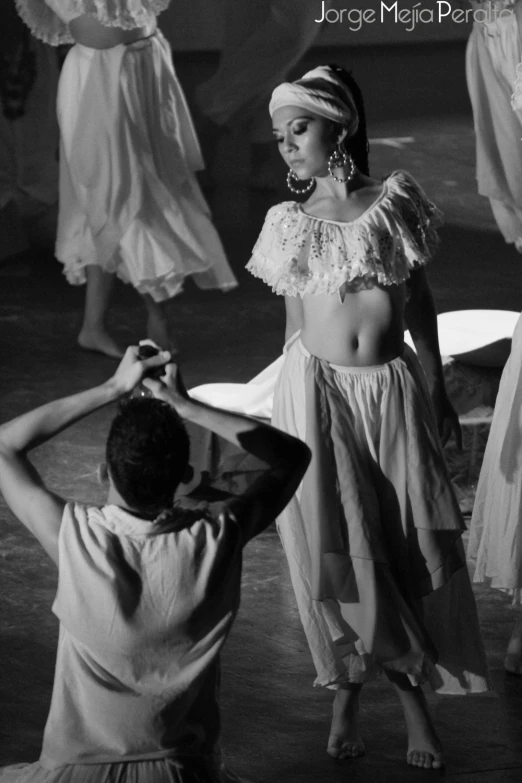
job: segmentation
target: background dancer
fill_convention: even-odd
[[[518,610],[522,609],[522,315],[514,332],[511,353],[503,373],[495,405],[495,409],[478,484],[471,522],[468,556],[476,561],[474,577],[475,583],[490,579],[492,587],[502,590],[512,598],[512,606]],[[506,671],[522,676],[522,616],[519,615],[507,648],[504,664]]]
[[[185,278],[190,275],[200,287],[227,290],[237,285],[194,174],[203,164],[197,138],[183,93],[172,66],[171,50],[156,25],[156,16],[171,0],[123,0],[119,3],[97,2],[95,7],[87,0],[16,0],[18,11],[35,36],[51,44],[74,43],[63,65],[59,84],[58,113],[61,135],[60,172],[60,206],[56,255],[70,284],[87,283],[84,317],[78,340],[79,346],[113,356],[121,356],[122,351],[106,329],[105,322],[114,275],[131,284],[142,295],[147,311],[147,334],[156,343],[175,351],[175,340],[169,332],[164,303],[181,292]]]
[[[223,0],[224,12],[224,40],[218,69],[207,82],[199,86],[196,93],[199,110],[206,119],[224,130],[250,140],[251,170],[248,180],[250,185],[259,188],[276,186],[276,182],[272,158],[272,129],[266,114],[266,103],[272,91],[288,74],[313,43],[322,29],[317,20],[320,15],[321,5],[300,0],[256,0],[252,3],[241,0]],[[217,181],[237,176],[237,160],[231,166],[228,161],[218,169],[219,160],[212,170]],[[322,7],[328,9],[332,0],[326,0]],[[218,155],[224,146],[218,145]]]
[[[459,435],[458,421],[446,395],[438,346],[435,307],[424,268],[437,247],[438,211],[408,172],[396,171],[381,183],[370,178],[364,104],[357,84],[342,68],[318,67],[294,83],[280,85],[271,96],[270,112],[280,153],[289,167],[288,184],[293,192],[313,191],[305,203],[289,201],[271,208],[247,268],[285,298],[287,311],[285,358],[274,392],[273,424],[307,441],[314,456],[301,486],[278,522],[299,610],[317,672],[316,684],[336,690],[328,753],[338,759],[363,755],[358,719],[360,689],[380,665],[394,686],[404,709],[408,733],[408,764],[435,769],[443,765],[441,746],[429,715],[420,684],[427,680],[436,691],[448,693],[480,692],[488,689],[486,662],[461,537],[465,527],[446,469],[439,436]],[[427,377],[413,352],[403,343],[405,317]]]
[[[220,756],[219,656],[238,610],[243,546],[269,525],[294,493],[310,460],[305,444],[265,424],[189,401],[177,367],[169,365],[161,381],[142,381],[158,399],[132,399],[124,403],[111,426],[106,445],[109,491],[106,505],[99,507],[67,502],[45,486],[27,457],[28,452],[90,413],[131,392],[147,373],[169,360],[168,352],[140,362],[137,347],[129,349],[112,379],[99,386],[43,406],[0,427],[0,489],[14,514],[37,538],[59,569],[59,584],[53,610],[61,622],[53,693],[39,762],[0,769],[0,781],[22,783],[118,780],[122,783],[240,783],[234,775],[225,772]],[[211,505],[186,498],[172,503],[177,487],[188,476],[189,441],[180,417],[211,430],[262,461],[267,466],[261,478],[244,495]]]
[[[513,113],[511,102],[516,76],[516,68],[522,57],[522,2],[518,0],[470,0],[475,11],[482,10],[486,21],[475,21],[468,44],[466,59],[466,73],[469,93],[473,109],[477,157],[476,172],[479,193],[489,199],[496,222],[506,242],[513,244],[518,251],[522,251],[522,107]]]

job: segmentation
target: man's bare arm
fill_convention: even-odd
[[[242,527],[245,538],[250,539],[262,530],[280,514],[297,489],[308,466],[311,455],[307,446],[298,439],[258,420],[239,414],[218,409],[190,399],[187,394],[178,369],[175,365],[168,365],[166,376],[161,381],[145,380],[144,384],[160,399],[172,405],[182,418],[209,430],[266,463],[268,467],[264,475],[245,493],[227,504],[230,512]]]
[[[114,376],[106,383],[83,392],[66,397],[47,404],[16,418],[0,427],[0,490],[13,513],[35,536],[53,560],[58,563],[58,539],[63,511],[66,501],[46,487],[37,471],[28,458],[28,452],[94,411],[114,401],[131,389],[139,382],[147,369],[164,364],[170,358],[168,354],[157,356],[142,362],[137,360],[137,348],[129,348]]]

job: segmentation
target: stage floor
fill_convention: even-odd
[[[385,679],[364,689],[361,722],[368,755],[360,761],[335,764],[325,753],[330,714],[331,693],[313,688],[314,670],[296,610],[285,561],[274,527],[246,548],[242,604],[238,620],[223,656],[223,735],[225,755],[234,769],[257,783],[339,783],[346,780],[393,783],[434,778],[434,773],[412,770],[405,765],[406,740],[400,706]],[[474,172],[474,136],[469,116],[379,123],[370,127],[370,135],[380,141],[373,145],[371,160],[373,176],[383,176],[396,168],[408,168],[447,215],[440,252],[429,273],[440,311],[484,308],[522,310],[522,258],[498,235],[486,200],[477,196]],[[192,287],[169,307],[182,350],[184,372],[188,386],[220,381],[248,381],[279,354],[283,340],[283,303],[243,270],[269,205],[291,196],[224,184],[209,192],[214,215],[241,286],[231,294],[203,293]],[[75,340],[82,312],[83,289],[68,287],[54,259],[33,253],[10,260],[0,267],[0,418],[4,421],[38,404],[103,381],[115,366],[112,360],[77,350]],[[1,664],[0,764],[37,760],[50,696],[58,625],[50,610],[56,585],[56,570],[39,547],[0,501],[0,634]],[[506,678],[502,665],[504,647],[515,618],[502,594],[481,586],[475,593],[496,693],[482,697],[431,699],[434,719],[447,753],[447,779],[465,783],[493,783],[520,780],[522,769],[522,678]],[[84,421],[35,453],[36,461],[49,485],[68,498],[102,503],[104,497],[95,477],[97,463],[103,459],[103,438],[113,410],[107,409]],[[143,338],[144,314],[136,294],[120,285],[116,290],[110,325],[123,342],[131,343]]]

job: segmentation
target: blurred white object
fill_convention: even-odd
[[[260,418],[270,419],[272,414],[273,393],[276,381],[283,363],[284,358],[282,354],[278,359],[271,364],[247,384],[229,383],[218,383],[201,385],[192,389],[188,392],[191,397],[206,404]]]
[[[502,367],[506,363],[511,347],[511,340],[520,312],[497,310],[461,310],[441,314],[437,317],[440,352],[442,356],[450,356],[462,362],[481,366]],[[415,348],[408,330],[405,334],[405,341],[410,347]]]

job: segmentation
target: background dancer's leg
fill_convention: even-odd
[[[85,268],[87,279],[84,318],[81,330],[78,339],[78,343],[82,348],[99,352],[111,357],[118,358],[123,357],[123,352],[112,337],[107,333],[105,321],[114,280],[114,275],[106,272],[100,267],[96,265],[90,265]]]
[[[428,769],[440,769],[444,764],[442,754],[442,746],[433,726],[424,694],[420,686],[413,686],[406,674],[385,670],[386,675],[395,688],[403,708],[406,722],[408,737],[407,764]]]
[[[340,760],[357,758],[365,754],[365,747],[359,732],[359,700],[362,684],[347,683],[340,686],[335,695],[333,706],[333,715],[330,734],[328,742],[327,753],[335,759]]]
[[[173,355],[178,353],[178,348],[176,342],[170,332],[166,311],[165,302],[156,302],[149,294],[143,294],[143,298],[147,311],[147,337],[153,341],[164,350],[169,350]]]

